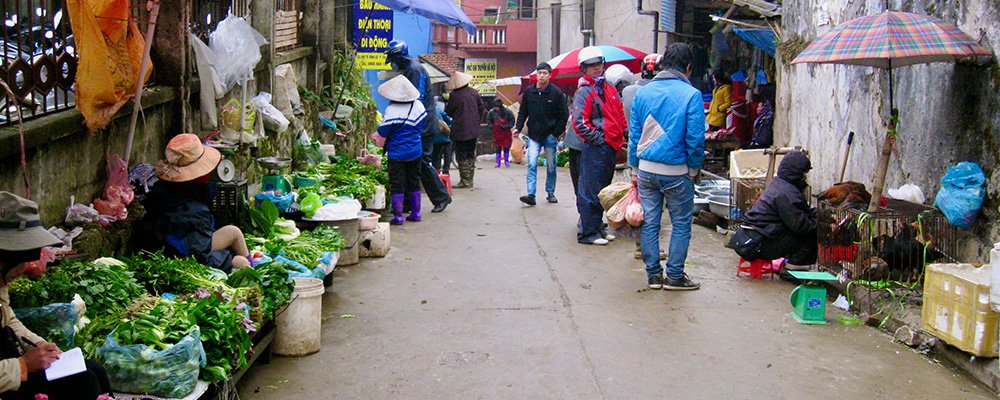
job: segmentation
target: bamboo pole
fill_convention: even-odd
[[[150,11],[148,23],[143,56],[140,65],[138,79],[136,83],[136,92],[134,96],[134,104],[131,116],[129,132],[127,138],[124,159],[126,166],[128,165],[130,158],[138,114],[141,110],[141,98],[145,80],[145,72],[149,65],[151,48],[155,32],[156,21],[158,14],[160,4],[160,0],[151,0],[146,4]]]

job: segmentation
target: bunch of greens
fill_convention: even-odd
[[[294,281],[287,276],[289,271],[283,263],[277,262],[271,262],[250,268],[239,269],[233,272],[227,280],[227,285],[236,288],[243,288],[256,287],[260,289],[262,299],[261,304],[263,319],[272,319],[276,310],[290,301],[294,286]]]
[[[144,289],[133,276],[132,272],[128,270],[125,264],[113,259],[102,259],[100,263],[92,262],[77,262],[61,265],[59,269],[68,273],[76,287],[76,291],[84,301],[87,307],[88,315],[100,316],[124,311],[125,306],[144,293]]]
[[[569,162],[569,154],[570,150],[568,148],[562,150],[557,153],[556,162],[557,167],[566,167]]]
[[[70,303],[77,290],[77,286],[74,282],[71,274],[65,269],[58,266],[49,268],[45,275],[34,282],[25,277],[20,277],[7,284],[12,308],[29,308],[40,307],[55,303]]]
[[[355,159],[344,155],[339,155],[331,157],[333,164],[319,164],[313,167],[310,173],[323,176],[324,195],[348,196],[357,199],[366,199],[374,194],[376,185],[388,185],[388,176],[387,172],[369,164],[362,164]]]
[[[307,266],[314,266],[322,256],[324,252],[336,252],[344,247],[344,240],[335,227],[321,226],[312,231],[304,231],[293,240],[285,240],[279,237],[265,238],[247,236],[247,242],[255,245],[266,253],[273,256],[282,255],[287,258]]]
[[[201,264],[191,257],[183,258],[166,257],[160,252],[154,253],[145,252],[124,260],[138,281],[145,286],[148,291],[155,294],[170,293],[178,294],[193,293],[201,288],[214,289],[226,289],[224,282],[226,275],[221,271]]]
[[[250,224],[243,229],[246,234],[266,238],[270,238],[274,230],[274,224],[279,218],[280,214],[276,206],[271,201],[264,201],[259,208],[249,208],[248,214],[250,218]]]

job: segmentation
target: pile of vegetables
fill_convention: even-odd
[[[176,294],[193,293],[203,288],[210,289],[222,288],[227,275],[219,270],[200,264],[193,257],[183,258],[166,257],[160,252],[153,253],[144,252],[123,260],[139,282],[141,282],[150,293],[157,294],[169,293]]]
[[[305,172],[306,176],[322,180],[323,191],[321,194],[328,196],[346,196],[361,200],[371,197],[375,192],[375,187],[379,185],[388,186],[388,173],[383,169],[379,169],[375,165],[363,164],[355,159],[345,155],[338,155],[330,158],[335,162],[329,164],[325,163],[319,164]]]
[[[337,228],[328,226],[320,226],[312,231],[305,231],[291,241],[278,237],[267,238],[250,236],[246,237],[248,245],[273,256],[281,256],[309,267],[315,266],[325,252],[335,252],[341,250],[344,246],[344,241]]]
[[[282,262],[271,262],[251,268],[245,268],[234,271],[225,282],[230,286],[236,288],[247,288],[258,287],[261,293],[261,300],[260,308],[264,319],[273,319],[275,311],[291,301],[291,295],[294,289],[294,282],[288,275],[288,270]]]

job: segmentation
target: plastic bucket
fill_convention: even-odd
[[[295,288],[292,295],[292,301],[284,311],[275,318],[276,332],[272,346],[274,354],[289,356],[303,356],[319,352],[321,344],[322,295],[325,291],[322,279],[310,278],[293,278],[295,282]]]

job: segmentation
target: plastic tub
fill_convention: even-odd
[[[729,196],[711,196],[707,199],[709,203],[709,208],[712,213],[722,218],[729,219],[731,218],[731,213],[732,207]]]
[[[359,231],[368,231],[375,230],[378,226],[379,220],[381,216],[377,213],[372,212],[368,211],[363,211],[359,213]]]
[[[284,311],[275,318],[276,332],[272,346],[273,352],[278,355],[293,356],[304,356],[318,352],[321,347],[322,295],[325,291],[322,280],[313,278],[293,278],[295,282],[295,288],[292,295],[292,301]]]

